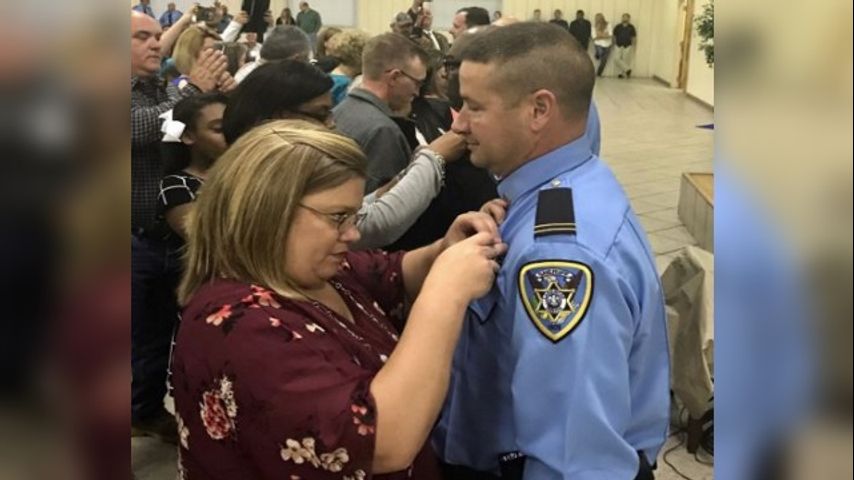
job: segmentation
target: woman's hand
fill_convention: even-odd
[[[501,239],[497,224],[493,218],[485,213],[479,212],[469,212],[464,214],[459,215],[454,221],[444,237],[441,244],[441,250],[443,251],[457,243],[469,237],[479,233],[487,233],[493,237],[493,243],[500,243]]]
[[[497,225],[501,225],[506,217],[506,211],[509,206],[508,202],[505,199],[497,198],[487,202],[481,207],[480,212],[487,214],[493,218]]]
[[[454,297],[464,305],[486,294],[490,289],[494,281],[496,272],[501,268],[495,259],[506,253],[507,244],[497,241],[495,236],[488,232],[480,232],[456,243],[440,254],[436,259],[425,283],[425,289],[436,287],[445,289],[446,294],[445,298]]]

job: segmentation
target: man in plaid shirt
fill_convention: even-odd
[[[180,26],[174,25],[161,44],[161,26],[156,20],[142,13],[132,11],[131,18],[132,75],[131,79],[132,211],[132,435],[151,435],[177,444],[176,420],[164,409],[163,401],[166,391],[166,381],[171,333],[174,323],[174,312],[164,310],[152,293],[158,278],[156,273],[164,267],[161,253],[147,247],[144,230],[155,221],[156,204],[159,182],[164,173],[160,153],[161,132],[159,116],[172,108],[182,98],[214,90],[229,91],[237,86],[227,70],[227,60],[223,53],[209,49],[203,52],[188,74],[188,84],[180,89],[174,86],[166,87],[159,75],[162,48],[168,50],[180,30],[189,23],[189,17],[182,18]]]
[[[160,38],[162,31],[158,21],[138,12],[131,12],[132,75],[131,80],[131,131],[132,153],[132,228],[135,233],[150,225],[155,216],[155,205],[159,181],[163,174],[159,145],[162,137],[160,115],[172,109],[181,98],[213,90],[229,91],[237,86],[227,71],[227,59],[221,52],[210,50],[203,52],[188,75],[189,83],[181,89],[173,86],[165,87],[162,79],[158,76],[161,62],[161,47]]]

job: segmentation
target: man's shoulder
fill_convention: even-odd
[[[538,192],[530,213],[535,242],[531,247],[532,251],[550,251],[552,247],[561,248],[560,244],[571,244],[582,248],[603,259],[625,225],[631,207],[627,197],[611,171],[599,158],[572,171],[556,177],[553,182],[560,187],[545,187]]]
[[[359,91],[354,91],[349,94],[340,104],[333,109],[333,113],[337,122],[342,121],[352,121],[362,127],[367,128],[373,127],[375,123],[388,125],[394,123],[382,109],[367,99],[361,97]]]
[[[334,111],[334,117],[338,130],[360,141],[366,141],[385,132],[399,132],[399,128],[394,121],[378,108],[367,102],[352,98],[348,96]]]

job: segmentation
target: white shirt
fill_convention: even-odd
[[[423,31],[423,32],[431,41],[436,50],[442,51],[439,43],[437,39],[432,31],[424,30]]]
[[[606,24],[604,32],[609,37],[602,39],[595,39],[595,37],[601,33],[598,30],[594,29],[594,45],[605,48],[611,47],[613,39],[608,29],[608,24]]]

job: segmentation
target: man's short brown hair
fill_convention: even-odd
[[[386,33],[371,38],[365,46],[362,57],[362,66],[364,78],[371,80],[378,80],[388,69],[401,68],[415,56],[426,66],[429,60],[427,53],[414,42],[402,35],[395,33]]]
[[[562,28],[548,23],[524,22],[489,30],[475,35],[459,55],[461,61],[495,65],[496,70],[492,83],[506,96],[505,103],[514,105],[526,95],[541,89],[548,90],[554,94],[565,118],[586,117],[589,110],[595,78],[593,65],[587,53],[572,35]]]

